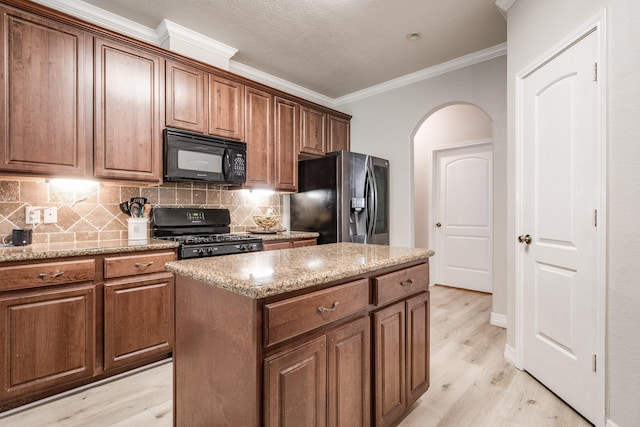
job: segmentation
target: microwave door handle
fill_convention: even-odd
[[[231,168],[231,165],[229,151],[230,150],[226,149],[224,151],[222,162],[222,170],[225,181],[228,181],[229,177],[229,172]]]

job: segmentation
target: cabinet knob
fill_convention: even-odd
[[[137,262],[133,265],[138,268],[146,268],[152,265],[155,262],[151,261],[146,263],[141,263]]]
[[[331,312],[335,311],[339,303],[339,301],[335,301],[331,307],[330,308],[322,307],[324,306],[317,307],[318,312],[322,313],[327,312]]]
[[[43,279],[48,278],[57,278],[61,276],[66,272],[63,271],[58,271],[52,274],[49,274],[42,272],[39,273],[38,276]]]

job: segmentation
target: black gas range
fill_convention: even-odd
[[[180,242],[178,253],[180,259],[184,259],[251,252],[263,250],[262,239],[247,235],[230,234],[230,214],[228,209],[173,208],[162,208],[156,207],[153,211],[153,237],[168,240]]]

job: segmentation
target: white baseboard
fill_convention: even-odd
[[[507,328],[507,316],[505,315],[492,312],[490,316],[490,324],[496,326],[503,328]]]
[[[515,348],[512,347],[506,344],[505,343],[505,347],[504,356],[505,360],[519,369],[517,361],[516,352]]]
[[[618,427],[618,425],[609,419],[607,419],[606,423],[606,427]]]

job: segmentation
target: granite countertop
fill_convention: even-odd
[[[273,251],[246,253],[232,256],[201,258],[169,262],[166,266],[168,270],[248,297],[257,299],[347,278],[353,276],[404,263],[425,259],[435,254],[432,250],[407,248],[351,243],[331,244]]]
[[[154,239],[149,239],[145,241],[111,240],[107,241],[81,241],[38,244],[34,244],[23,246],[0,246],[0,262],[19,261],[56,258],[76,256],[86,256],[102,254],[121,253],[163,249],[173,249],[177,247],[178,243],[164,240]]]
[[[286,240],[303,239],[310,239],[319,237],[319,232],[290,231],[284,231],[271,234],[259,233],[241,233],[249,236],[260,238],[264,241]]]

